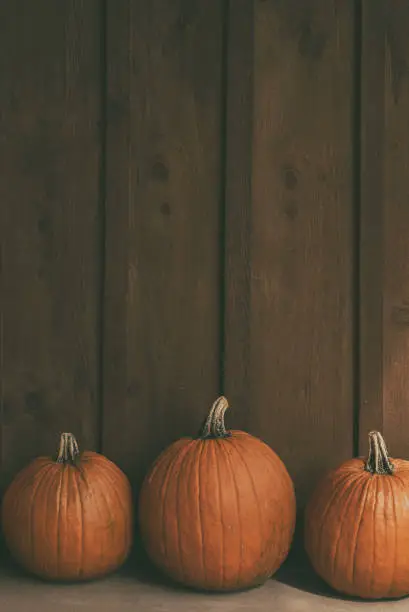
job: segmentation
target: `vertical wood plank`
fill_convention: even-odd
[[[98,208],[99,188],[101,69],[100,56],[100,2],[75,0],[65,2],[17,0],[0,4],[0,163],[2,174],[0,181],[0,240],[1,248],[0,293],[1,469],[0,489],[32,457],[57,451],[58,434],[63,430],[74,431],[81,445],[96,448],[98,434],[97,377],[98,249]]]
[[[220,195],[221,191],[222,53],[223,2],[154,0],[148,3],[137,0],[108,0],[107,211],[104,395],[104,451],[124,468],[137,487],[149,464],[164,446],[182,435],[195,434],[209,405],[219,391],[220,365],[220,320],[221,226]]]
[[[409,137],[409,40],[407,34],[409,19],[409,4],[403,0],[398,0],[392,5],[384,0],[363,1],[362,30],[362,98],[361,233],[361,358],[360,449],[362,453],[367,453],[367,434],[372,428],[383,431],[392,455],[406,457],[409,453],[409,440],[407,433],[409,426],[409,230],[409,208],[407,198],[409,186],[409,149],[407,145]]]
[[[231,421],[266,440],[282,457],[295,481],[300,508],[318,478],[324,471],[352,455],[353,449],[352,319],[353,200],[352,139],[354,2],[318,1],[256,0],[252,3],[231,3],[230,24],[227,169],[226,329],[225,390],[232,403]],[[253,67],[253,80],[239,76],[244,54]],[[240,124],[237,117],[243,112],[247,114]],[[249,139],[248,122],[253,126]]]
[[[225,266],[224,341],[224,391],[233,402],[231,414],[226,416],[235,426],[241,423],[243,427],[251,424],[248,370],[250,363],[248,352],[251,342],[250,331],[252,323],[250,310],[251,276],[252,194],[254,98],[254,13],[253,0],[237,0],[234,4],[230,2],[227,25],[226,145],[225,150],[225,241],[224,262]]]

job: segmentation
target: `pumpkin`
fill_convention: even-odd
[[[367,459],[357,458],[346,461],[336,469],[332,470],[320,481],[307,505],[305,517],[305,546],[314,570],[334,589],[349,595],[370,599],[395,598],[409,594],[409,461],[390,458],[383,437],[379,432],[371,431],[369,435],[369,453]]]
[[[174,580],[188,586],[203,590],[237,590],[261,584],[277,570],[287,556],[293,535],[295,519],[295,496],[292,481],[282,461],[270,447],[259,439],[240,430],[226,431],[224,415],[229,403],[223,395],[215,401],[197,437],[179,439],[163,451],[146,476],[139,496],[139,518],[141,539],[152,562]]]
[[[113,463],[102,455],[91,451],[80,452],[75,437],[69,433],[62,433],[58,458],[42,457],[37,458],[19,472],[6,491],[2,502],[2,525],[6,543],[13,557],[27,570],[43,578],[59,580],[83,580],[99,577],[119,567],[126,558],[130,549],[132,537],[132,500],[130,484],[124,473]]]

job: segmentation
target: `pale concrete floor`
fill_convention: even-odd
[[[345,599],[330,591],[312,572],[301,556],[287,561],[274,578],[261,587],[237,594],[206,594],[193,592],[171,584],[167,580],[148,569],[141,570],[141,564],[128,564],[118,573],[99,581],[73,585],[50,584],[22,574],[6,556],[0,569],[0,612],[41,612],[53,612],[57,609],[62,612],[97,610],[101,612],[123,612],[139,610],[143,612],[200,612],[204,611],[227,612],[259,612],[263,611],[286,612],[346,612],[356,610],[366,610],[370,612],[409,611],[409,597],[398,601],[372,602]]]

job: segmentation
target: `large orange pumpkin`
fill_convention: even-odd
[[[132,500],[130,484],[126,476],[116,465],[100,454],[88,450],[80,454],[76,440],[71,433],[62,433],[59,453],[56,460],[49,457],[40,457],[34,460],[16,476],[6,491],[2,505],[2,526],[6,542],[13,557],[27,570],[44,578],[60,580],[90,579],[104,575],[120,566],[128,555],[132,539]]]
[[[295,496],[292,481],[283,463],[271,448],[259,439],[242,431],[227,431],[224,422],[224,414],[228,406],[226,398],[220,397],[214,403],[198,437],[180,439],[167,448],[158,458],[145,478],[140,494],[139,517],[142,540],[152,561],[173,579],[186,585],[205,590],[235,590],[257,585],[263,582],[275,572],[287,556],[293,535],[295,516]]]
[[[369,434],[369,454],[367,459],[357,458],[349,460],[327,474],[318,485],[307,506],[305,520],[305,544],[308,555],[315,570],[325,581],[338,591],[363,598],[395,598],[409,594],[409,461],[389,458],[385,443],[380,433],[372,430]]]

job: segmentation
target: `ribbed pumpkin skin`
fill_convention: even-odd
[[[86,580],[105,575],[120,566],[127,557],[132,541],[132,499],[129,481],[118,467],[102,455],[86,450],[79,458],[78,467],[68,464],[57,463],[50,458],[42,457],[36,459],[18,474],[5,493],[2,505],[2,526],[6,542],[12,555],[27,570],[43,578],[58,580]]]
[[[287,556],[293,535],[295,519],[295,497],[292,481],[283,463],[270,447],[258,439],[246,433],[232,430],[231,437],[205,440],[186,438],[179,440],[166,449],[153,465],[142,486],[139,505],[139,517],[142,540],[152,561],[173,579],[188,586],[206,590],[234,590],[254,586],[263,582],[275,572]]]
[[[392,475],[371,474],[364,469],[365,459],[350,459],[325,476],[319,484],[308,503],[305,518],[305,547],[315,571],[335,589],[346,594],[368,599],[395,598],[409,594],[409,462],[397,459],[391,459],[395,469]]]

